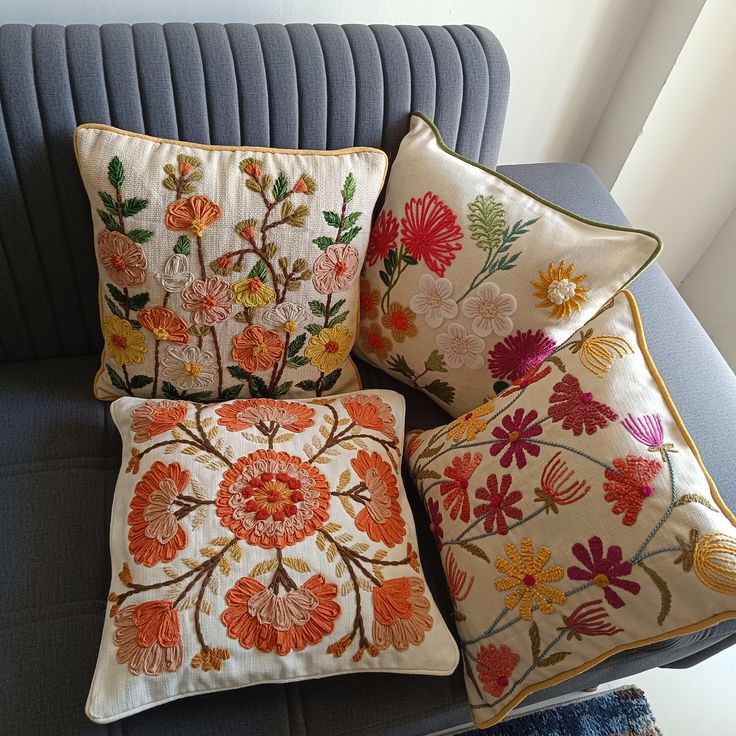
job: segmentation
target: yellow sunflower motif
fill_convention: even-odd
[[[325,373],[332,371],[345,361],[352,343],[352,335],[343,325],[339,324],[334,327],[322,329],[318,334],[311,337],[305,350],[304,354],[317,369]]]
[[[586,278],[586,274],[573,276],[574,264],[567,265],[564,259],[556,266],[550,262],[547,272],[539,271],[540,280],[530,282],[535,289],[534,296],[542,300],[534,306],[544,309],[551,308],[553,317],[560,319],[570,317],[574,311],[580,311],[582,304],[588,299],[584,294],[591,289],[580,285]]]
[[[508,577],[498,577],[493,585],[499,592],[512,591],[506,596],[505,603],[508,610],[520,605],[520,615],[523,620],[531,620],[534,604],[546,615],[554,612],[554,604],[559,606],[566,602],[566,595],[561,591],[547,584],[563,579],[564,571],[562,565],[544,569],[551,557],[551,549],[541,546],[535,554],[532,542],[529,538],[523,538],[519,551],[513,543],[506,544],[505,548],[507,559],[499,556],[496,560],[496,569]]]
[[[446,435],[455,442],[459,442],[465,440],[472,441],[476,438],[477,434],[485,429],[488,422],[481,418],[492,413],[494,408],[494,401],[490,401],[459,417],[450,424]]]
[[[251,277],[236,282],[230,285],[234,295],[234,300],[240,304],[247,307],[263,307],[271,303],[276,297],[276,293],[273,288],[257,277]]]
[[[119,318],[113,315],[106,315],[103,320],[103,327],[106,343],[106,350],[109,356],[119,365],[130,364],[141,364],[144,359],[144,355],[147,350],[144,336],[141,331],[133,328],[129,321]]]

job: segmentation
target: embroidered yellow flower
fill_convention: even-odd
[[[580,330],[580,339],[570,342],[568,346],[573,354],[578,353],[583,366],[599,378],[603,378],[616,358],[623,358],[628,354],[633,354],[634,350],[624,338],[612,335],[604,335],[594,336],[592,327],[585,331]]]
[[[235,301],[247,307],[262,307],[271,303],[276,297],[276,293],[273,288],[257,277],[251,277],[236,282],[231,285]]]
[[[447,437],[456,442],[459,442],[465,439],[472,441],[476,438],[477,434],[485,429],[488,421],[481,418],[492,413],[494,408],[494,401],[490,401],[459,417],[450,424],[448,428]]]
[[[534,296],[542,300],[534,306],[544,309],[551,308],[553,316],[558,319],[566,318],[572,315],[574,311],[580,311],[583,302],[587,301],[585,294],[590,289],[579,284],[586,278],[586,274],[573,276],[574,264],[566,265],[566,261],[562,260],[557,267],[551,261],[547,272],[539,272],[540,280],[530,282],[535,287]]]
[[[564,572],[562,565],[544,569],[551,556],[551,549],[541,546],[535,555],[532,540],[523,538],[519,551],[513,543],[506,544],[505,548],[507,559],[499,556],[496,560],[496,569],[508,577],[498,577],[493,585],[499,592],[512,591],[506,596],[505,604],[508,609],[512,609],[519,605],[521,619],[531,620],[535,603],[541,611],[547,614],[554,613],[554,605],[563,605],[566,601],[566,594],[548,584],[562,579]]]
[[[114,361],[120,365],[129,364],[141,364],[144,359],[144,355],[147,349],[144,336],[141,331],[135,330],[127,320],[121,319],[113,315],[106,315],[103,320],[103,327],[106,343],[106,351]]]
[[[305,350],[304,354],[317,369],[326,373],[335,369],[344,361],[348,354],[352,341],[352,335],[343,325],[339,324],[334,327],[322,329],[318,334],[311,337]]]
[[[693,568],[698,578],[708,587],[715,591],[729,595],[736,595],[736,575],[734,571],[734,563],[736,559],[736,539],[720,532],[712,532],[700,538],[696,543],[693,556]]]

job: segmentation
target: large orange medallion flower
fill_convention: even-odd
[[[374,621],[372,630],[374,643],[383,651],[392,646],[399,651],[405,651],[409,645],[420,645],[425,637],[425,632],[431,628],[433,621],[429,612],[430,604],[424,593],[425,589],[424,582],[418,577],[404,577],[387,580],[373,590]]]
[[[376,452],[369,453],[361,449],[355,458],[351,459],[351,465],[366,487],[369,497],[364,506],[355,517],[355,524],[358,529],[365,532],[373,541],[384,543],[387,547],[392,547],[401,542],[406,534],[405,524],[398,501],[398,494],[397,480],[390,465]]]
[[[129,671],[134,675],[144,674],[154,676],[167,672],[174,672],[182,666],[182,647],[178,614],[171,601],[158,600],[124,607],[116,613],[113,622],[116,628],[113,639],[114,644],[117,648],[117,661],[121,664],[127,663]]]
[[[153,437],[169,431],[178,425],[185,417],[187,413],[187,404],[182,401],[173,401],[165,400],[148,401],[135,407],[131,412],[131,427],[134,433],[134,442],[144,442]]]
[[[297,543],[318,530],[327,521],[330,496],[327,480],[316,467],[284,452],[269,450],[259,450],[238,459],[233,467],[224,474],[216,499],[216,510],[222,524],[233,532],[237,537],[264,548],[283,548]]]
[[[189,340],[188,325],[183,319],[167,308],[154,306],[141,310],[138,315],[138,320],[142,326],[152,332],[156,340],[167,341],[180,344],[186,344]]]
[[[225,597],[228,607],[222,612],[222,619],[230,637],[238,640],[241,646],[247,649],[256,648],[265,653],[275,652],[282,657],[293,651],[300,651],[311,645],[315,645],[332,632],[336,620],[340,614],[341,608],[335,601],[338,586],[326,582],[322,575],[318,574],[308,579],[304,585],[287,591],[276,592],[253,578],[241,577]]]
[[[152,567],[160,562],[170,562],[187,543],[186,533],[179,523],[174,502],[183,492],[189,482],[190,472],[183,469],[177,462],[167,465],[160,461],[156,461],[136,485],[135,494],[130,504],[131,511],[128,516],[129,531],[128,535],[130,552],[137,564]]]
[[[290,432],[300,432],[314,425],[314,419],[315,409],[300,403],[269,399],[246,399],[233,401],[222,405],[214,411],[219,416],[218,423],[233,432],[243,431],[261,423],[266,425],[275,424]]]
[[[147,265],[146,255],[140,246],[121,233],[104,230],[98,236],[97,241],[99,261],[115,284],[124,288],[142,284],[145,279],[145,273]]]
[[[389,404],[378,396],[372,395],[355,394],[342,399],[342,403],[346,411],[355,424],[362,428],[379,432],[391,440],[396,439],[397,435],[395,430],[396,420]]]
[[[206,229],[221,217],[221,208],[207,197],[203,195],[194,195],[194,196],[177,200],[170,204],[166,213],[165,224],[167,229],[175,231],[191,231],[195,237],[201,237]]]
[[[276,332],[265,329],[258,325],[250,325],[232,338],[232,356],[245,371],[250,372],[269,370],[283,355],[284,344]]]

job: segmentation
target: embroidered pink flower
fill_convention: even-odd
[[[357,250],[352,245],[330,245],[325,252],[316,259],[313,269],[313,285],[318,292],[325,294],[346,290],[354,280],[360,265],[360,258]]]
[[[549,414],[554,422],[562,422],[562,428],[566,430],[572,430],[574,436],[579,436],[585,431],[588,435],[592,435],[599,429],[605,428],[609,423],[617,420],[618,416],[615,411],[605,404],[594,400],[591,392],[583,392],[578,379],[570,374],[566,374],[553,388],[554,392],[550,398]]]
[[[223,321],[229,316],[233,308],[232,293],[227,283],[222,279],[215,277],[208,277],[204,280],[198,279],[193,281],[181,294],[182,304],[186,310],[192,313],[192,319],[195,324],[210,326]]]
[[[404,216],[401,222],[401,241],[411,257],[418,261],[424,260],[428,268],[441,277],[454,258],[455,254],[462,246],[458,241],[464,237],[453,211],[432,192],[426,192],[421,199],[411,199],[405,206]]]
[[[580,543],[573,544],[572,554],[579,560],[583,567],[574,566],[568,567],[567,574],[571,580],[582,581],[589,581],[601,589],[608,604],[617,609],[624,606],[624,601],[613,588],[618,588],[636,596],[640,591],[640,585],[635,581],[623,579],[632,574],[632,564],[628,561],[623,560],[621,547],[617,545],[611,545],[606,553],[601,539],[597,536],[593,536],[588,541],[589,549]]]
[[[507,337],[502,341],[496,344],[489,354],[488,366],[493,376],[499,379],[515,380],[540,365],[554,350],[556,346],[553,340],[541,330],[534,332],[528,330],[524,332],[518,330],[515,335]]]
[[[461,457],[454,457],[450,466],[444,468],[444,476],[451,480],[440,483],[440,493],[444,498],[443,507],[450,512],[450,516],[453,520],[459,517],[462,521],[469,522],[470,512],[468,489],[469,481],[475,470],[481,462],[482,458],[480,453],[467,452]]]
[[[520,657],[507,646],[502,644],[499,649],[494,645],[480,646],[476,659],[476,667],[483,689],[494,697],[499,699],[510,683],[510,677],[520,661]]]
[[[438,549],[442,548],[444,533],[442,527],[442,520],[443,518],[440,509],[440,505],[438,501],[432,498],[427,498],[427,511],[430,519],[430,523],[429,527],[434,536]]]
[[[383,261],[388,255],[389,251],[396,247],[396,241],[398,236],[399,226],[398,221],[390,210],[383,210],[377,219],[371,231],[367,255],[367,264],[372,265],[379,261]]]
[[[126,288],[142,284],[145,279],[145,273],[147,265],[146,255],[140,246],[121,233],[104,230],[98,235],[97,242],[98,259],[107,272],[111,280],[120,287]]]
[[[500,486],[496,474],[491,474],[487,478],[485,487],[478,488],[475,493],[476,498],[487,502],[474,507],[474,514],[476,518],[482,518],[484,530],[488,533],[492,533],[495,529],[499,535],[506,535],[509,529],[506,517],[520,521],[523,517],[523,511],[514,505],[522,499],[522,492],[515,490],[509,492],[512,479],[511,475],[507,474],[502,475]]]
[[[490,452],[494,457],[504,452],[500,460],[501,467],[508,468],[514,459],[518,468],[521,469],[525,467],[527,462],[525,452],[537,458],[541,450],[539,445],[533,442],[533,438],[541,435],[543,430],[541,424],[535,422],[539,416],[536,411],[532,410],[525,415],[524,409],[520,408],[515,411],[513,416],[507,415],[502,418],[502,427],[495,427],[491,434],[497,439],[491,443]]]
[[[608,502],[613,502],[612,510],[614,514],[623,514],[623,523],[629,526],[635,524],[646,498],[650,497],[655,491],[652,483],[662,468],[662,463],[654,459],[633,455],[613,460],[614,469],[608,467],[605,471],[605,476],[607,480],[603,485],[605,493],[604,499]]]
[[[658,414],[644,415],[640,417],[635,417],[630,414],[621,422],[632,437],[647,446],[648,451],[653,453],[658,452],[661,457],[663,462],[667,462],[667,453],[678,452],[673,443],[665,443],[664,438],[664,430],[661,418]]]

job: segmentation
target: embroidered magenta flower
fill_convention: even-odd
[[[420,199],[412,199],[406,203],[401,224],[401,241],[411,257],[418,261],[424,260],[428,268],[441,277],[454,258],[455,254],[462,246],[458,241],[464,237],[453,211],[433,193],[429,191]]]
[[[316,259],[313,268],[313,285],[318,292],[324,294],[346,290],[354,280],[360,266],[360,258],[357,250],[352,245],[330,245],[325,252]]]
[[[593,536],[588,541],[589,549],[580,543],[573,544],[572,553],[584,567],[572,566],[567,568],[567,575],[571,580],[582,581],[589,581],[602,590],[607,603],[617,609],[623,607],[625,602],[613,588],[618,588],[636,596],[640,591],[640,585],[635,581],[623,579],[632,573],[632,564],[628,561],[623,560],[621,547],[617,545],[611,545],[606,553],[601,539],[597,536]]]
[[[659,415],[655,414],[635,417],[630,414],[621,421],[623,425],[631,435],[635,439],[646,446],[648,451],[653,453],[658,452],[661,456],[665,463],[667,459],[667,452],[678,452],[672,443],[664,443],[664,431],[662,421]]]
[[[553,388],[554,392],[550,398],[549,414],[554,422],[562,422],[563,429],[572,431],[574,436],[580,436],[584,430],[589,436],[593,434],[599,429],[605,428],[611,420],[615,422],[618,417],[615,411],[605,404],[594,400],[591,392],[583,392],[578,379],[570,374],[566,374]]]
[[[513,335],[496,344],[489,354],[488,366],[494,376],[499,379],[515,380],[540,365],[554,350],[556,346],[553,340],[541,330],[534,332],[527,330],[526,332],[518,331]]]
[[[390,210],[383,210],[377,219],[371,231],[367,253],[367,264],[372,265],[379,261],[383,261],[387,257],[389,252],[395,247],[399,229],[398,221]]]
[[[540,452],[540,446],[533,442],[532,438],[539,436],[543,430],[541,424],[535,423],[538,417],[537,411],[532,410],[526,414],[523,408],[518,408],[513,415],[507,415],[502,418],[502,426],[493,428],[492,435],[497,439],[491,443],[490,452],[494,457],[504,452],[500,460],[501,467],[508,468],[514,459],[518,468],[521,469],[525,467],[527,462],[525,452],[537,458]]]
[[[203,280],[194,280],[181,294],[182,306],[192,314],[192,319],[195,324],[211,326],[228,318],[233,308],[232,294],[229,285],[222,279],[215,277],[208,277]]]
[[[601,605],[601,599],[582,603],[568,616],[563,616],[564,627],[557,629],[566,633],[568,642],[574,638],[581,642],[583,636],[611,636],[621,633],[623,629],[616,627],[607,620],[609,615],[607,611]]]
[[[499,649],[494,645],[480,646],[477,654],[476,667],[483,689],[494,697],[499,698],[510,684],[510,677],[520,661],[520,657],[507,646],[502,644]]]
[[[468,489],[469,481],[475,470],[481,462],[482,458],[481,453],[466,452],[463,456],[453,458],[452,464],[444,469],[444,475],[451,480],[440,483],[440,492],[444,499],[444,508],[450,512],[450,516],[453,520],[459,517],[462,521],[469,522],[470,512]]]
[[[608,467],[605,471],[605,476],[608,480],[603,485],[605,493],[604,499],[608,502],[613,502],[612,510],[614,514],[624,514],[623,523],[630,526],[636,523],[639,513],[643,506],[644,500],[654,493],[652,482],[658,474],[662,467],[662,463],[657,460],[629,454],[626,458],[620,458],[613,460],[614,469]]]
[[[496,475],[491,473],[487,478],[485,487],[478,488],[475,493],[476,498],[488,502],[475,507],[474,514],[476,518],[483,518],[484,530],[489,533],[493,532],[495,526],[498,535],[506,535],[509,530],[506,517],[521,521],[523,514],[522,510],[514,505],[522,499],[522,492],[515,490],[509,492],[512,479],[511,475],[507,474],[502,475],[500,486]]]
[[[429,526],[434,536],[438,549],[442,548],[444,533],[442,527],[442,516],[439,502],[432,498],[427,499],[427,509],[430,520],[430,524]]]

